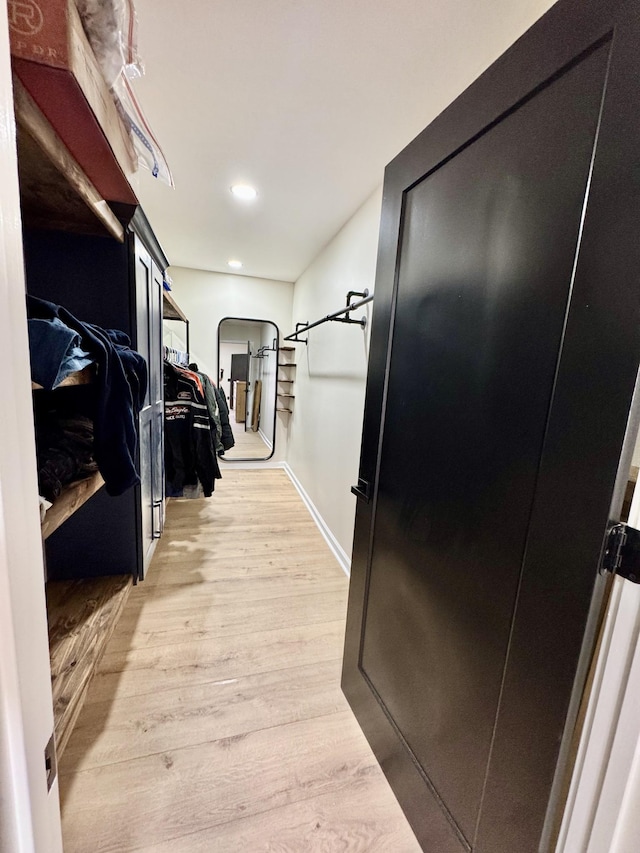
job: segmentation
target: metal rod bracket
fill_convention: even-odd
[[[362,329],[366,328],[367,322],[366,315],[357,321],[351,318],[351,312],[373,300],[374,295],[369,293],[368,288],[361,292],[355,291],[349,291],[347,295],[347,303],[345,307],[312,323],[296,323],[296,327],[295,332],[285,337],[284,340],[308,344],[308,336],[304,339],[299,338],[300,334],[307,332],[311,329],[327,322],[341,322],[347,324],[354,324],[359,325]],[[354,303],[350,300],[355,296],[362,297]]]

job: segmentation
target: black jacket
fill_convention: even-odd
[[[168,494],[179,494],[185,486],[201,483],[205,497],[211,496],[217,479],[221,477],[215,453],[207,407],[205,402],[197,392],[193,383],[171,364],[165,362],[164,370],[165,422],[165,472],[168,485]]]
[[[221,424],[221,440],[224,450],[229,450],[235,445],[235,441],[231,427],[229,417],[229,410],[224,391],[213,384],[214,391],[218,405]]]
[[[64,308],[32,296],[27,296],[28,318],[49,319],[56,317],[81,335],[83,348],[89,352],[96,364],[94,426],[94,454],[108,494],[116,496],[140,482],[136,466],[138,442],[137,417],[144,402],[147,386],[147,366],[143,356],[129,348],[130,340],[124,332],[104,329],[79,320]]]

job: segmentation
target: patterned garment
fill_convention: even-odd
[[[209,497],[213,492],[216,480],[221,477],[214,448],[214,443],[207,404],[195,384],[184,371],[172,364],[165,362],[164,370],[165,426],[165,472],[167,483],[167,494],[174,495],[182,493],[186,486],[196,486],[200,481],[205,497]]]

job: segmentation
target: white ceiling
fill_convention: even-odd
[[[294,282],[333,236],[382,181],[385,164],[552,4],[552,0],[182,0],[136,0],[139,22],[139,47],[147,72],[134,86],[172,169],[176,188],[172,191],[145,172],[140,178],[139,197],[172,264],[228,273],[227,260],[235,256],[245,262],[241,274]],[[261,194],[253,205],[239,203],[228,191],[231,183],[252,182]]]

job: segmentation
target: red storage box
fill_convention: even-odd
[[[137,205],[137,199],[128,180],[135,170],[136,160],[131,142],[86,37],[74,1],[67,0],[8,0],[8,12],[13,68],[20,80],[67,148],[104,199],[129,205]]]

